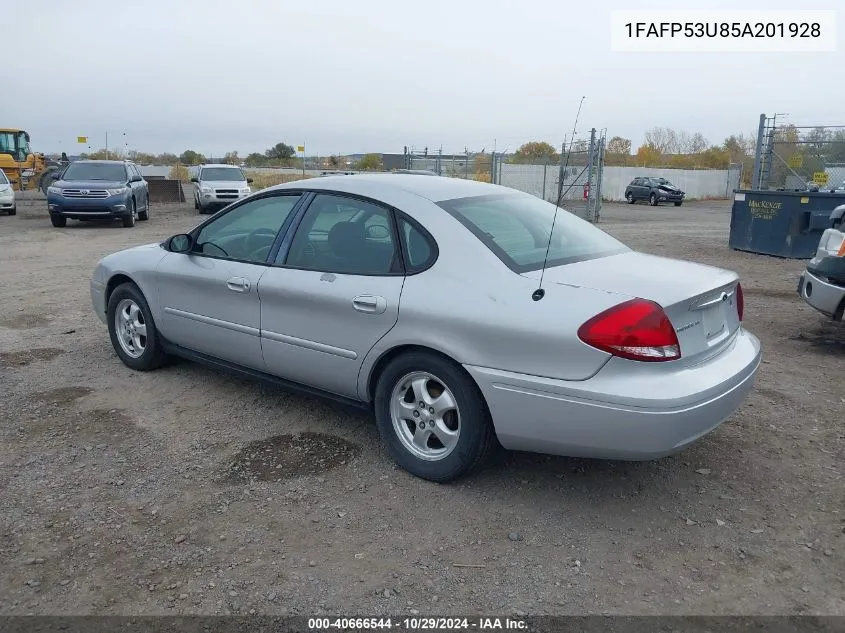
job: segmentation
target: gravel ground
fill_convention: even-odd
[[[337,405],[232,378],[186,362],[143,375],[121,365],[90,305],[87,282],[96,260],[105,254],[187,229],[198,220],[190,205],[158,205],[149,221],[132,228],[71,222],[66,229],[51,228],[43,200],[21,201],[17,217],[0,217],[0,508],[0,614],[416,614],[845,614],[844,394],[838,381],[845,355],[845,331],[801,303],[794,290],[802,263],[728,250],[728,202],[689,203],[682,208],[606,205],[603,228],[640,250],[728,267],[741,273],[746,294],[746,326],[762,339],[765,358],[755,390],[735,417],[678,456],[645,463],[606,462],[510,453],[479,474],[452,485],[433,485],[399,471],[385,454],[370,416]]]

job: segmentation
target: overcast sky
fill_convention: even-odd
[[[760,113],[784,112],[796,124],[845,124],[845,7],[840,0],[742,0],[741,9],[837,9],[838,51],[833,53],[615,53],[610,51],[610,10],[684,8],[682,2],[543,0],[201,0],[126,2],[115,0],[28,3],[0,0],[4,58],[0,71],[0,126],[28,129],[35,151],[85,151],[74,140],[88,134],[94,147],[119,144],[141,151],[178,153],[187,148],[215,156],[236,148],[242,156],[281,141],[306,145],[308,155],[375,151],[401,152],[404,145],[452,150],[511,149],[528,140],[545,140],[557,145],[570,133],[580,97],[586,95],[578,130],[582,136],[593,126],[631,139],[636,149],[648,128],[660,125],[702,133],[712,142],[720,142],[727,134],[755,132]],[[687,8],[737,8],[737,1],[697,0]]]

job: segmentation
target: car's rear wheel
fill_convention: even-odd
[[[649,202],[651,206],[657,206],[658,203],[657,200],[656,194],[652,193],[651,194],[649,198]]]
[[[66,217],[53,214],[50,215],[51,224],[55,227],[59,228],[66,227],[67,223],[67,219]]]
[[[380,433],[391,454],[402,468],[421,478],[437,482],[448,482],[468,473],[482,465],[496,445],[495,435],[485,401],[477,386],[460,366],[434,353],[412,352],[397,357],[387,365],[378,380],[375,396],[375,412]]]
[[[122,216],[122,223],[124,227],[129,228],[135,226],[136,216],[136,206],[134,198],[130,199],[129,208],[129,214]]]
[[[635,200],[632,192],[628,191],[625,195],[626,199],[629,204],[634,204]]]
[[[146,201],[146,206],[144,210],[138,213],[138,220],[142,221],[146,221],[149,219],[150,207],[150,203],[149,196],[147,196]]]
[[[107,312],[107,321],[112,344],[118,356],[124,364],[135,370],[144,371],[155,369],[163,364],[165,356],[148,304],[138,287],[131,283],[124,283],[117,287],[109,297]]]

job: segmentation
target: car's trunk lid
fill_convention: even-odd
[[[620,295],[620,302],[637,297],[653,301],[662,306],[677,333],[683,359],[716,352],[740,326],[736,295],[737,275],[730,271],[701,264],[630,251],[625,253],[546,269],[543,283],[555,283],[590,288]]]

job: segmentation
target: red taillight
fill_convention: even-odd
[[[736,290],[736,304],[738,315],[739,321],[743,321],[744,307],[744,297],[742,288],[740,283],[737,283]]]
[[[610,308],[584,323],[578,330],[578,337],[587,344],[616,356],[639,361],[660,361],[675,360],[681,358],[679,342],[676,333],[664,311],[658,304],[642,299],[634,299]]]

